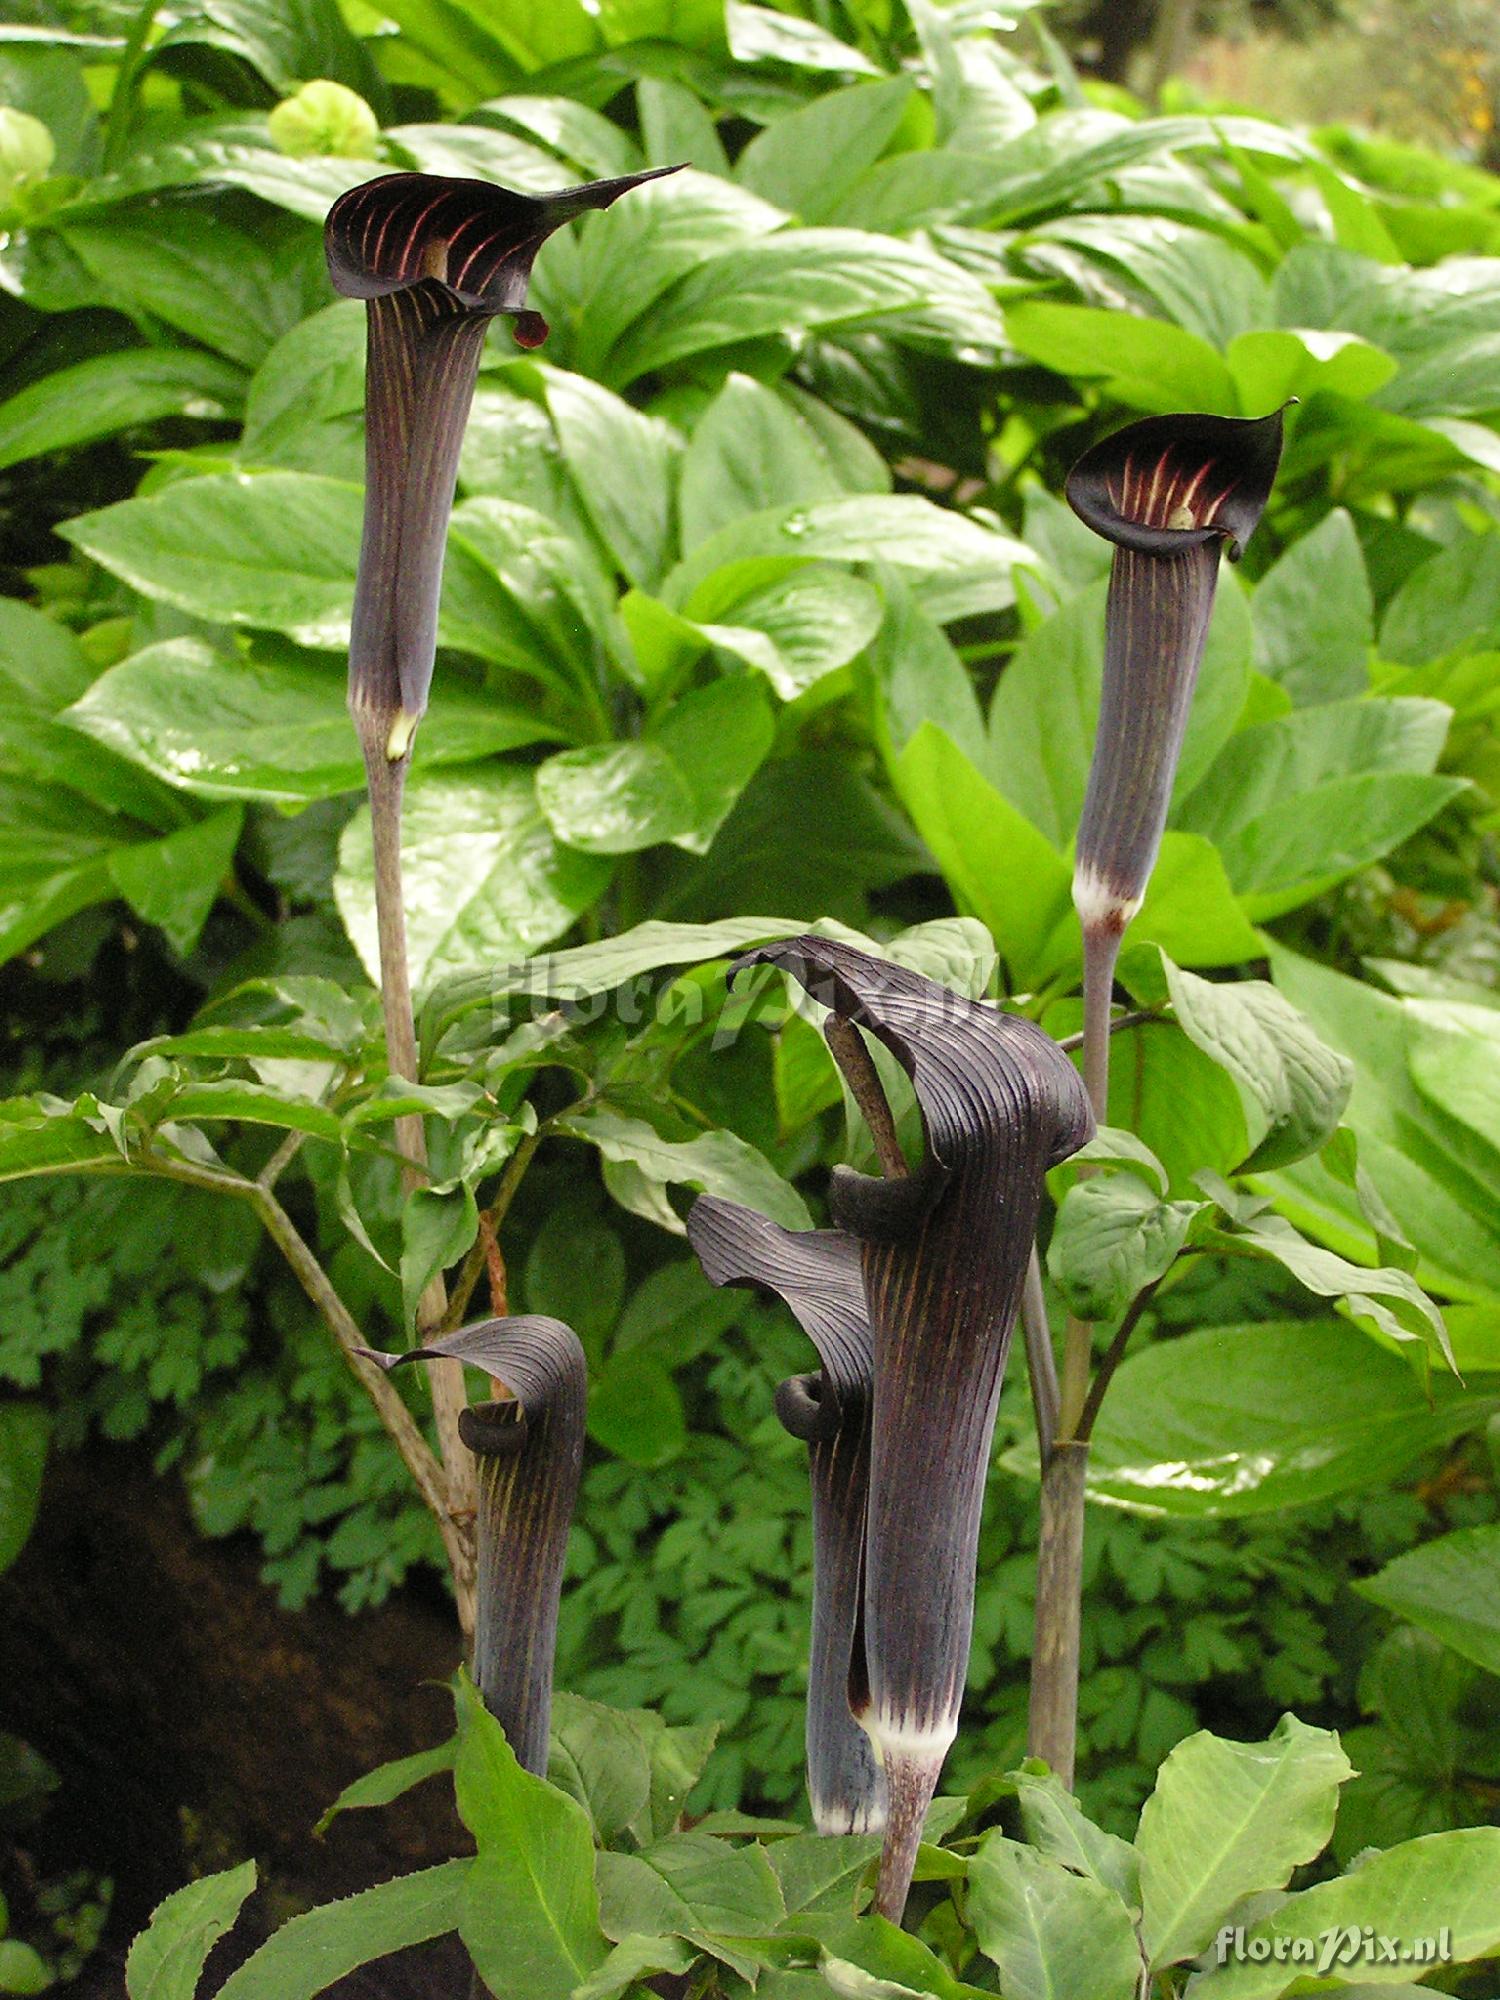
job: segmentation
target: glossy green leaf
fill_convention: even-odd
[[[1396,1558],[1374,1576],[1355,1585],[1361,1593],[1395,1615],[1424,1629],[1491,1674],[1500,1673],[1500,1598],[1495,1581],[1500,1572],[1500,1526],[1487,1524],[1462,1529],[1421,1544]]]
[[[603,1962],[609,1947],[600,1927],[593,1838],[587,1814],[575,1800],[520,1768],[499,1724],[488,1714],[471,1682],[460,1682],[459,1712],[460,1744],[455,1774],[459,1811],[480,1848],[459,1901],[459,1929],[481,1977],[497,2000],[569,2000],[575,1987]]]
[[[599,1860],[601,1919],[605,1932],[619,1939],[634,1932],[684,1937],[748,1976],[756,1970],[759,1956],[740,1942],[774,1930],[785,1914],[780,1888],[763,1847],[754,1843],[739,1847],[701,1833],[680,1833],[658,1840],[639,1855],[605,1853]]]
[[[211,799],[245,798],[292,804],[360,789],[364,782],[363,765],[348,712],[344,671],[317,659],[265,649],[245,658],[225,655],[194,639],[178,639],[145,648],[103,675],[67,713],[68,723],[182,790]],[[473,760],[479,754],[516,748],[549,735],[548,724],[535,714],[471,692],[446,675],[437,676],[431,708],[417,735],[414,756],[416,767]]]
[[[215,1943],[232,1925],[256,1884],[257,1872],[253,1859],[232,1869],[196,1880],[166,1898],[154,1911],[148,1928],[133,1941],[125,1965],[125,1981],[129,2000],[194,2000],[204,1966]]]
[[[160,927],[177,953],[191,952],[214,905],[232,875],[233,859],[240,835],[243,815],[238,806],[216,813],[157,840],[118,847],[109,859],[112,882],[141,918]]]
[[[611,875],[608,861],[559,846],[542,816],[531,771],[496,763],[415,775],[406,791],[403,843],[408,942],[413,982],[418,988],[445,974],[476,969],[524,956],[559,936],[603,891]],[[378,964],[372,857],[367,809],[360,810],[342,836],[334,888],[340,915],[373,978]]]
[[[1406,1270],[1390,1267],[1372,1267],[1352,1262],[1306,1239],[1283,1217],[1268,1212],[1243,1225],[1232,1239],[1235,1245],[1278,1263],[1317,1296],[1338,1299],[1354,1319],[1396,1342],[1420,1341],[1451,1368],[1455,1365],[1441,1311]]]
[[[401,1214],[402,1236],[400,1266],[403,1312],[408,1337],[414,1334],[419,1303],[428,1283],[462,1258],[475,1240],[479,1223],[474,1194],[466,1187],[450,1191],[419,1187],[406,1197]]]
[[[762,1154],[729,1131],[716,1131],[685,1141],[667,1141],[642,1119],[626,1116],[608,1106],[601,1105],[570,1114],[558,1122],[558,1130],[597,1147],[606,1161],[631,1165],[659,1184],[683,1186],[741,1201],[790,1229],[810,1227],[811,1219],[798,1193],[773,1170]]]
[[[648,1468],[665,1464],[678,1455],[687,1443],[687,1426],[681,1397],[663,1361],[638,1349],[614,1355],[590,1387],[587,1429],[596,1442],[630,1463]]]
[[[1264,1743],[1231,1742],[1202,1730],[1176,1746],[1160,1768],[1155,1788],[1143,1807],[1137,1841],[1143,1898],[1142,1939],[1153,1970],[1199,1954],[1227,1914],[1243,1897],[1284,1886],[1295,1867],[1314,1858],[1326,1844],[1333,1826],[1340,1786],[1353,1772],[1332,1731],[1309,1727],[1288,1714]]]
[[[1262,981],[1209,982],[1166,962],[1166,973],[1176,1017],[1189,1039],[1227,1070],[1239,1091],[1246,1125],[1246,1165],[1263,1168],[1286,1164],[1320,1148],[1340,1123],[1353,1083],[1352,1065],[1322,1041],[1308,1022],[1271,985]]]
[[[631,852],[668,840],[701,854],[771,745],[774,730],[767,702],[755,680],[741,677],[718,680],[675,701],[647,736],[632,741],[565,752],[542,765],[536,775],[536,798],[556,837],[570,846],[598,856]]]
[[[1411,1076],[1424,1097],[1439,1110],[1460,1121],[1496,1151],[1496,1165],[1500,1167],[1500,1013],[1490,1006],[1413,998],[1405,1008],[1410,1027],[1407,1053]]]
[[[1204,339],[1166,320],[1044,301],[1023,301],[1007,310],[1006,325],[1009,341],[1023,353],[1061,374],[1106,382],[1114,398],[1135,410],[1164,414],[1186,409],[1229,415],[1242,414],[1235,382],[1224,360]]]
[[[1431,557],[1411,574],[1387,607],[1380,631],[1381,652],[1387,659],[1417,665],[1463,647],[1473,650],[1500,645],[1500,535],[1469,535]]]
[[[746,146],[736,165],[736,177],[754,192],[809,224],[828,220],[844,194],[881,155],[900,124],[913,88],[909,79],[902,77],[827,93],[767,127]]]
[[[1112,1889],[996,1832],[987,1834],[971,1858],[968,1876],[968,1910],[981,1950],[996,1966],[1007,2000],[1134,2000],[1141,1977],[1141,1956],[1129,1912]]]
[[[1259,670],[1278,682],[1298,705],[1333,701],[1364,692],[1368,684],[1368,662],[1374,638],[1373,603],[1363,555],[1348,512],[1336,508],[1310,533],[1293,542],[1257,585],[1253,596],[1254,662]]]
[[[1078,1181],[1062,1202],[1048,1252],[1048,1271],[1073,1311],[1081,1318],[1091,1321],[1115,1319],[1144,1286],[1164,1276],[1187,1239],[1188,1231],[1205,1204],[1188,1201],[1167,1202],[1131,1172],[1113,1172]]]
[[[475,1864],[466,1857],[402,1876],[292,1918],[224,1983],[216,2000],[310,2000],[345,1974],[370,1961],[448,1933],[458,1927],[465,1891]]]
[[[1491,1954],[1500,1943],[1500,1829],[1485,1827],[1431,1834],[1374,1855],[1352,1873],[1290,1896],[1268,1915],[1245,1927],[1245,1957],[1217,1967],[1194,1987],[1203,2000],[1279,2000],[1314,1965],[1330,1934],[1371,1934],[1397,1942],[1394,1962],[1372,1953],[1334,1961],[1338,1975],[1349,1974],[1357,1991],[1374,1995],[1406,1991],[1418,1961],[1399,1957],[1402,1944],[1412,1951],[1425,1939],[1429,1965],[1436,1965],[1441,1930],[1455,1960],[1461,1963]],[[1298,1944],[1304,1952],[1300,1962],[1291,1956]],[[1265,1953],[1251,1957],[1252,1943]]]
[[[74,634],[62,623],[16,598],[0,598],[0,687],[6,696],[46,714],[54,714],[86,691],[95,676]]]
[[[1147,1347],[1126,1360],[1112,1383],[1095,1428],[1089,1466],[1089,1496],[1142,1513],[1185,1518],[1232,1518],[1318,1502],[1342,1493],[1392,1484],[1423,1454],[1484,1423],[1496,1399],[1438,1381],[1430,1401],[1410,1366],[1340,1320],[1313,1319],[1203,1328]]]
[[[581,375],[547,371],[547,401],[568,468],[578,486],[592,524],[631,582],[650,588],[668,567],[673,543],[673,475],[678,446],[670,429]]]
[[[172,416],[220,423],[237,413],[243,396],[244,378],[238,369],[207,354],[188,350],[134,349],[100,354],[44,376],[0,403],[0,469]]]
[[[1139,1866],[1137,1855],[1129,1843],[1096,1827],[1055,1775],[1029,1763],[1010,1775],[1016,1787],[1016,1796],[1027,1838],[1038,1852],[1109,1888],[1127,1910],[1137,1914],[1140,1907]]]
[[[827,448],[808,419],[784,395],[744,374],[732,373],[697,421],[682,463],[679,503],[683,548],[689,549],[721,529],[729,528],[743,516],[773,507],[834,499],[846,490]]]
[[[38,1507],[51,1427],[47,1412],[32,1404],[9,1402],[0,1404],[0,1573],[10,1566],[28,1539]]]

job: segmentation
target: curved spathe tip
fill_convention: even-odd
[[[1078,460],[1067,477],[1064,494],[1077,515],[1100,536],[1121,547],[1159,556],[1177,556],[1211,543],[1222,543],[1231,560],[1237,560],[1264,511],[1277,473],[1283,442],[1284,406],[1262,418],[1240,419],[1197,413],[1151,417],[1128,426],[1095,445]]]
[[[535,345],[541,316],[525,314],[525,296],[535,255],[548,236],[579,214],[608,207],[636,186],[680,170],[669,166],[534,196],[484,181],[413,172],[395,172],[377,176],[342,195],[329,210],[324,229],[325,252],[332,286],[343,295],[371,301],[429,278],[447,286],[456,309],[519,314],[518,339]]]

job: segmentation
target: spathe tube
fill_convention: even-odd
[[[387,1369],[418,1360],[452,1358],[482,1369],[510,1392],[510,1398],[466,1407],[460,1414],[460,1435],[476,1460],[478,1479],[478,1557],[473,1675],[489,1710],[499,1720],[522,1767],[542,1777],[546,1774],[557,1621],[568,1535],[576,1502],[584,1448],[587,1365],[581,1342],[564,1322],[538,1315],[482,1321],[396,1356],[366,1350],[370,1358]]]
[[[781,1382],[775,1408],[786,1430],[808,1443],[812,1506],[814,1576],[806,1726],[808,1789],[816,1830],[828,1835],[880,1832],[886,1817],[885,1783],[868,1736],[850,1710],[850,1681],[864,1688],[861,1604],[872,1381],[870,1332],[865,1308],[859,1241],[839,1231],[790,1232],[745,1206],[703,1195],[686,1220],[689,1239],[711,1283],[769,1290],[785,1300],[816,1348],[822,1368]]]

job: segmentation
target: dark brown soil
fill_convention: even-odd
[[[387,1809],[343,1815],[320,1841],[311,1832],[320,1813],[348,1782],[382,1762],[437,1742],[451,1729],[451,1702],[442,1685],[460,1657],[455,1624],[438,1587],[411,1590],[377,1610],[350,1618],[326,1603],[289,1614],[258,1579],[259,1555],[251,1542],[206,1543],[194,1533],[176,1482],[153,1478],[145,1454],[128,1447],[97,1446],[50,1466],[41,1517],[21,1559],[0,1581],[0,1726],[35,1745],[63,1780],[47,1814],[18,1838],[26,1859],[43,1875],[86,1867],[113,1878],[116,1893],[107,1946],[70,1990],[77,2000],[122,2000],[124,1947],[158,1900],[188,1879],[255,1856],[262,1888],[212,1962],[209,1992],[256,1941],[291,1913],[463,1851],[466,1841],[445,1779],[430,1780]],[[392,1961],[334,1989],[347,2000],[467,1994],[466,1962],[454,1943]]]

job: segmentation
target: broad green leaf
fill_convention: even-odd
[[[309,78],[329,78],[369,96],[379,89],[379,79],[364,44],[349,31],[334,0],[297,0],[295,5],[267,9],[255,0],[213,0],[213,5],[191,4],[175,9],[166,30],[148,46],[151,60],[170,48],[186,45],[210,45],[249,64],[274,90],[288,95]]]
[[[1223,359],[1206,340],[1169,321],[1122,312],[1036,301],[1021,301],[1006,310],[1006,331],[1012,346],[1061,375],[1104,381],[1115,398],[1135,410],[1163,414],[1186,409],[1238,416],[1241,412],[1235,382]]]
[[[48,1414],[36,1405],[8,1402],[0,1404],[0,1573],[10,1566],[28,1539],[38,1507],[51,1427]]]
[[[651,1180],[664,1185],[686,1186],[742,1202],[790,1229],[810,1227],[811,1219],[800,1195],[772,1169],[762,1154],[732,1132],[721,1130],[680,1142],[666,1140],[642,1119],[629,1117],[604,1104],[566,1115],[555,1129],[597,1147],[606,1161],[635,1166]]]
[[[8,1995],[24,1996],[43,1993],[56,1983],[53,1970],[34,1948],[15,1938],[3,1937],[0,1941],[0,1991]]]
[[[192,950],[213,907],[231,874],[244,816],[237,805],[211,815],[158,840],[121,846],[109,858],[112,882],[141,918],[160,927],[175,950],[184,955]]]
[[[758,563],[732,564],[708,577],[688,601],[693,617],[704,621],[699,628],[702,638],[763,672],[780,698],[792,702],[830,674],[849,664],[873,638],[881,622],[881,599],[870,585],[832,565],[768,558]],[[763,581],[751,581],[767,568],[779,572]]]
[[[970,2000],[979,1990],[956,1979],[931,1947],[877,1915],[858,1918],[804,1911],[786,1929],[812,1935],[818,1942],[825,1987],[849,2000],[905,2000],[908,1995],[924,2000]]]
[[[227,656],[195,639],[176,639],[145,648],[106,672],[66,714],[66,722],[180,789],[211,799],[247,798],[289,805],[363,788],[363,765],[347,707],[345,672],[314,657],[263,649],[248,657]],[[453,675],[436,676],[431,709],[416,736],[415,767],[472,760],[479,754],[516,748],[552,734],[543,718],[456,685]]]
[[[1409,1550],[1355,1588],[1383,1608],[1430,1633],[1493,1675],[1500,1672],[1500,1525],[1487,1524],[1458,1530]]]
[[[632,1464],[650,1468],[666,1464],[684,1450],[689,1435],[681,1396],[662,1360],[638,1350],[613,1355],[589,1388],[588,1431],[597,1443]]]
[[[310,2000],[349,1972],[373,1960],[458,1929],[465,1892],[476,1864],[466,1857],[406,1875],[292,1918],[226,1981],[215,2000]]]
[[[531,137],[591,177],[623,176],[639,170],[645,163],[639,148],[626,132],[600,112],[567,96],[510,93],[477,106],[469,116],[472,122],[512,129]],[[635,33],[643,36],[657,31],[644,23],[653,6],[665,31],[670,13],[676,10],[678,36],[687,25],[687,7],[674,8],[673,0],[635,0]],[[631,10],[630,0],[606,0],[599,14],[607,29]]]
[[[1262,955],[1261,935],[1252,927],[1237,903],[1217,851],[1205,838],[1192,833],[1170,830],[1165,834],[1141,910],[1133,920],[1127,938],[1133,944],[1155,943],[1175,961],[1208,966],[1238,965]],[[1066,950],[1058,953],[1056,936],[1051,947],[1055,964],[1076,961],[1079,949],[1076,920],[1067,925]]]
[[[413,984],[419,988],[444,974],[476,969],[523,956],[560,935],[603,891],[611,875],[608,861],[559,847],[541,814],[532,772],[497,763],[415,775],[406,792],[403,838],[408,944]],[[373,978],[379,965],[368,810],[362,808],[344,832],[334,888],[340,915]]]
[[[988,1833],[971,1858],[968,1876],[968,1913],[981,1949],[996,1966],[1007,2000],[1134,2000],[1141,1977],[1141,1956],[1129,1912],[1112,1889],[998,1833]]]
[[[1500,1187],[1493,1146],[1423,1097],[1412,1078],[1407,1057],[1414,1024],[1401,1000],[1274,946],[1270,956],[1276,985],[1311,1022],[1321,1037],[1354,1062],[1355,1082],[1344,1118],[1358,1138],[1361,1163],[1420,1254],[1417,1278],[1451,1296],[1466,1299],[1493,1297],[1500,1235],[1494,1222]],[[1281,1173],[1274,1184],[1282,1209],[1349,1255],[1368,1255],[1369,1231],[1353,1193],[1307,1161]]]
[[[1368,662],[1374,639],[1373,604],[1363,554],[1348,513],[1336,508],[1310,533],[1293,542],[1257,585],[1253,596],[1254,662],[1257,668],[1284,687],[1296,705],[1329,702],[1364,692],[1368,684]]]
[[[765,129],[747,145],[736,164],[736,178],[754,192],[809,224],[828,220],[844,194],[880,156],[900,125],[913,89],[909,78],[900,77],[823,94]]]
[[[886,568],[880,577],[886,612],[870,654],[870,672],[875,687],[878,741],[894,782],[901,788],[900,766],[909,747],[927,724],[947,738],[978,772],[983,773],[989,758],[983,718],[968,669],[937,623],[921,611],[897,570]]]
[[[1094,1137],[1070,1157],[1070,1164],[1080,1166],[1086,1163],[1112,1162],[1137,1175],[1148,1188],[1163,1196],[1169,1191],[1169,1178],[1163,1164],[1147,1145],[1133,1131],[1104,1124],[1097,1127]]]
[[[419,1187],[406,1197],[401,1214],[402,1241],[400,1267],[404,1321],[408,1335],[414,1333],[419,1302],[429,1282],[464,1256],[474,1241],[479,1224],[475,1196],[469,1187],[446,1191]]]
[[[1131,1172],[1098,1174],[1075,1184],[1062,1202],[1048,1252],[1048,1271],[1077,1317],[1090,1321],[1115,1319],[1144,1286],[1161,1278],[1173,1263],[1204,1203],[1164,1200]]]
[[[1353,1772],[1333,1732],[1309,1727],[1288,1714],[1264,1743],[1235,1743],[1201,1731],[1181,1742],[1167,1757],[1143,1809],[1137,1836],[1143,1900],[1142,1939],[1153,1970],[1197,1955],[1207,1945],[1228,1911],[1245,1896],[1283,1887],[1295,1867],[1313,1859],[1326,1844],[1333,1828],[1339,1787]]]
[[[661,1838],[637,1856],[609,1852],[599,1857],[598,1869],[602,1928],[617,1940],[633,1933],[679,1936],[698,1944],[747,1977],[757,1968],[757,1954],[737,1943],[774,1930],[786,1915],[781,1890],[763,1847],[754,1843],[739,1847],[701,1833],[678,1833]]]
[[[245,378],[238,369],[214,357],[190,349],[135,349],[100,354],[49,374],[0,403],[0,469],[172,416],[219,422],[239,412]]]
[[[689,549],[744,516],[777,506],[835,499],[846,490],[826,447],[807,417],[779,392],[741,373],[732,373],[699,418],[682,461],[679,503],[683,548]]]
[[[1410,1365],[1340,1320],[1312,1319],[1205,1328],[1147,1347],[1125,1360],[1101,1408],[1090,1452],[1089,1497],[1145,1514],[1190,1518],[1232,1518],[1309,1504],[1363,1488],[1392,1486],[1421,1455],[1482,1424],[1497,1401],[1439,1379],[1429,1401]]]
[[[1497,1151],[1497,1168],[1500,1162],[1500,1012],[1491,1006],[1432,1000],[1408,1000],[1405,1010],[1410,1025],[1408,1058],[1411,1074],[1423,1096],[1443,1112],[1461,1121]]]
[[[1372,1267],[1352,1262],[1306,1239],[1284,1216],[1267,1212],[1242,1225],[1224,1244],[1234,1243],[1242,1255],[1246,1250],[1279,1263],[1315,1295],[1338,1299],[1355,1320],[1396,1342],[1418,1341],[1440,1356],[1449,1368],[1456,1368],[1441,1311],[1406,1270],[1390,1267]]]
[[[569,2000],[574,1988],[601,1964],[609,1948],[600,1926],[593,1837],[586,1811],[572,1798],[520,1768],[500,1726],[485,1710],[477,1692],[465,1677],[459,1684],[460,1745],[455,1774],[459,1811],[480,1849],[460,1901],[459,1925],[465,1945],[495,2000]]]
[[[1395,1939],[1399,1953],[1393,1963],[1373,1953],[1329,1960],[1342,1982],[1350,1974],[1354,1992],[1391,1995],[1410,1991],[1410,1977],[1420,1964],[1436,1966],[1441,1930],[1457,1963],[1491,1955],[1500,1943],[1500,1828],[1484,1827],[1431,1834],[1372,1856],[1352,1873],[1291,1896],[1245,1930],[1245,1957],[1218,1966],[1194,1984],[1194,2000],[1276,2000],[1315,1968],[1331,1934],[1362,1939],[1367,1927],[1375,1937]],[[1400,1945],[1415,1953],[1421,1940],[1429,1956],[1400,1958]],[[1264,1955],[1250,1956],[1252,1944]]]
[[[1239,245],[1171,217],[1112,210],[1105,214],[1075,213],[1043,225],[1026,236],[1028,265],[1036,260],[1041,245],[1066,244],[1156,301],[1169,319],[1221,349],[1237,336],[1269,322],[1269,286]],[[1258,416],[1274,405],[1274,399],[1255,410]]]
[[[1473,650],[1500,645],[1500,535],[1489,533],[1468,536],[1434,555],[1411,574],[1388,606],[1380,630],[1380,649],[1385,658],[1407,664],[1420,664],[1461,648]]]
[[[200,1977],[215,1942],[230,1929],[257,1881],[256,1865],[252,1859],[232,1869],[196,1880],[166,1898],[154,1911],[148,1928],[133,1941],[125,1965],[125,1981],[129,2000],[195,2000]]]
[[[547,370],[546,399],[568,465],[593,525],[631,582],[649,589],[668,567],[673,540],[672,478],[678,445],[670,429],[581,375]]]
[[[770,1844],[767,1855],[780,1885],[789,1915],[795,1916],[804,1911],[846,1915],[852,1913],[860,1885],[879,1852],[879,1837],[867,1835],[832,1836],[804,1834]]]
[[[43,714],[54,714],[86,691],[95,676],[74,634],[62,623],[14,597],[0,598],[0,691]]]
[[[320,1837],[337,1815],[349,1810],[377,1808],[390,1803],[430,1777],[453,1770],[457,1754],[457,1738],[450,1738],[430,1748],[386,1763],[352,1781],[317,1822],[315,1833]]]
[[[620,386],[686,357],[764,335],[827,330],[881,320],[903,319],[913,332],[940,341],[961,359],[986,364],[999,352],[1004,336],[997,309],[982,285],[955,264],[919,246],[856,231],[804,227],[714,255],[687,276],[613,347],[605,374],[611,386]]]
[[[644,1936],[632,1933],[613,1948],[597,1971],[575,1989],[572,2000],[615,2000],[622,1994],[657,1990],[641,1984],[655,1974],[686,1974],[700,1957],[697,1948],[681,1939],[668,1936]]]
[[[607,1845],[648,1811],[651,1785],[650,1733],[643,1723],[644,1711],[623,1711],[561,1690],[554,1694],[548,1776],[551,1783],[569,1793],[587,1810],[600,1844]]]
[[[744,676],[717,680],[675,701],[644,738],[565,752],[542,765],[536,773],[536,799],[558,839],[589,854],[614,856],[668,841],[702,854],[738,796],[770,748],[774,732],[769,707],[757,682]]]
[[[1167,979],[1178,1023],[1191,1040],[1229,1073],[1239,1091],[1246,1124],[1246,1167],[1265,1168],[1286,1164],[1320,1148],[1338,1127],[1353,1085],[1353,1066],[1321,1040],[1309,1023],[1276,989],[1264,981],[1209,982],[1166,961]]]
[[[1322,393],[1360,400],[1372,395],[1395,377],[1399,365],[1389,354],[1350,333],[1314,330],[1257,329],[1236,336],[1224,356],[1238,393],[1241,413],[1248,417],[1260,417],[1292,400],[1305,400]]]
[[[857,49],[841,41],[812,21],[737,0],[726,0],[724,19],[730,54],[741,64],[777,63],[818,73],[877,74],[874,64]]]
[[[785,556],[855,563],[887,563],[902,572],[922,610],[939,623],[1007,608],[1014,602],[1013,569],[1035,564],[1032,550],[970,517],[912,495],[863,494],[745,516],[706,539],[664,580],[661,595],[673,608],[682,608],[701,584],[723,565],[756,557]]]
[[[1127,1910],[1137,1914],[1140,1907],[1139,1864],[1134,1848],[1127,1842],[1094,1826],[1056,1775],[1029,1764],[1009,1775],[1016,1786],[1016,1797],[1027,1839],[1039,1852],[1110,1889]]]
[[[102,1120],[90,1114],[90,1100],[81,1100],[82,1109],[65,1100],[42,1094],[0,1100],[0,1179],[13,1179],[41,1173],[65,1172],[118,1165],[121,1154]]]
[[[340,300],[292,326],[266,355],[248,388],[240,455],[247,465],[288,465],[309,471],[345,471],[345,465],[329,466],[328,455],[334,439],[346,455],[349,478],[363,476],[362,420],[365,376],[365,312],[358,300]]]

